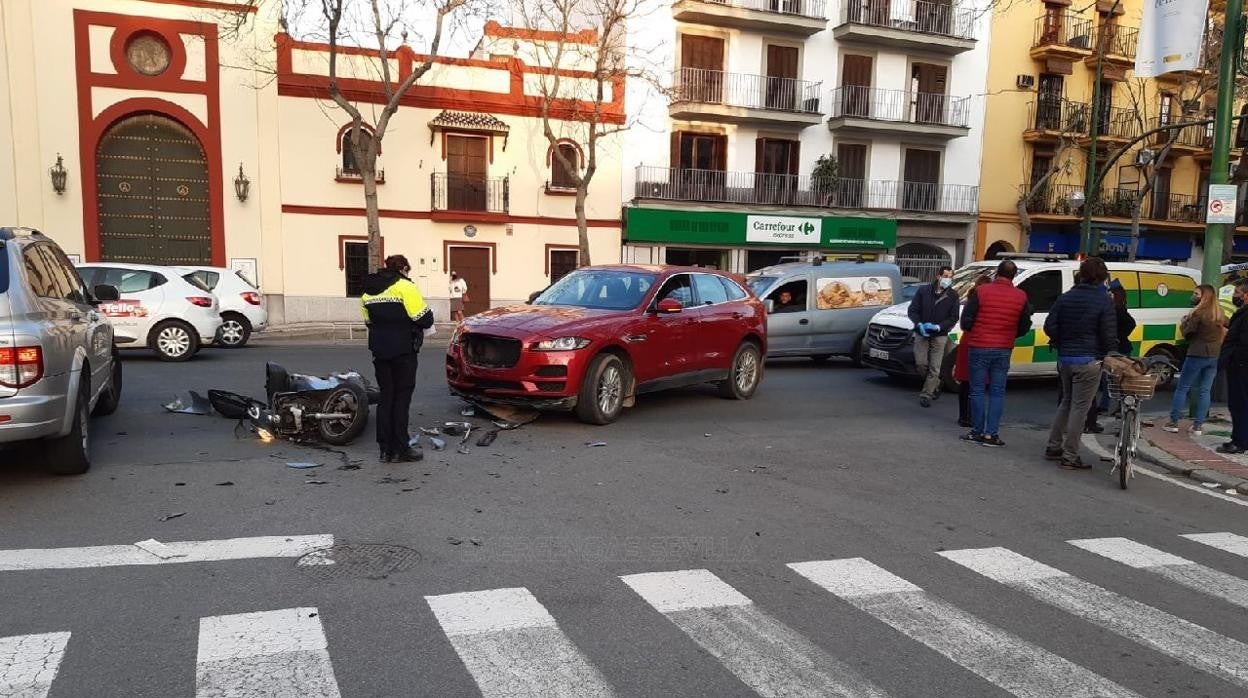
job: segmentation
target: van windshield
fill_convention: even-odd
[[[995,266],[968,266],[958,270],[954,274],[951,287],[964,302],[974,287],[976,280],[980,278],[986,278],[991,281],[995,274]]]
[[[762,297],[763,293],[780,277],[772,276],[752,276],[747,278],[747,283],[753,293],[757,296]]]

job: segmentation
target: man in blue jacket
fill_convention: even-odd
[[[1116,313],[1105,286],[1109,273],[1102,259],[1089,257],[1081,263],[1078,275],[1079,283],[1057,299],[1046,319],[1044,329],[1058,355],[1058,367],[1063,397],[1051,428],[1045,455],[1047,459],[1059,461],[1064,469],[1087,469],[1092,466],[1082,463],[1079,452],[1085,419],[1100,383],[1103,358],[1117,347]]]
[[[943,266],[934,282],[920,287],[909,305],[908,315],[915,327],[914,354],[918,373],[925,377],[920,396],[920,404],[924,407],[930,407],[932,401],[939,396],[942,366],[945,356],[949,333],[959,320],[960,299],[957,293],[951,288],[953,272],[950,266]]]

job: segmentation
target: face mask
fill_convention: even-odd
[[[1245,302],[1244,298],[1240,296],[1235,296],[1232,300],[1233,305],[1237,308],[1239,308],[1243,306]]]
[[[952,283],[952,279],[947,277],[942,277],[940,280],[940,286],[942,289],[946,289],[950,287]]]
[[[1201,298],[1198,296],[1193,296],[1190,301],[1190,305],[1193,307],[1199,305]]]

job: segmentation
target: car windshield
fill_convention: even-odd
[[[762,297],[764,293],[779,277],[775,276],[752,276],[747,278],[747,282],[752,292],[757,296]]]
[[[986,276],[990,281],[995,274],[995,267],[991,266],[968,266],[958,270],[954,274],[952,284],[952,289],[957,292],[960,298],[965,300],[970,292],[974,287],[977,279]]]
[[[571,272],[543,292],[533,301],[533,305],[546,306],[568,306],[595,309],[618,310],[632,309],[639,306],[656,279],[656,275],[639,272],[599,270],[590,269]]]

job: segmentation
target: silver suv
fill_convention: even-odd
[[[80,474],[90,467],[89,414],[107,415],[117,410],[122,386],[122,370],[108,319],[96,309],[100,303],[118,300],[117,289],[103,285],[89,291],[62,250],[51,239],[32,229],[0,227],[0,447],[16,442],[41,440],[44,469],[56,474]]]

